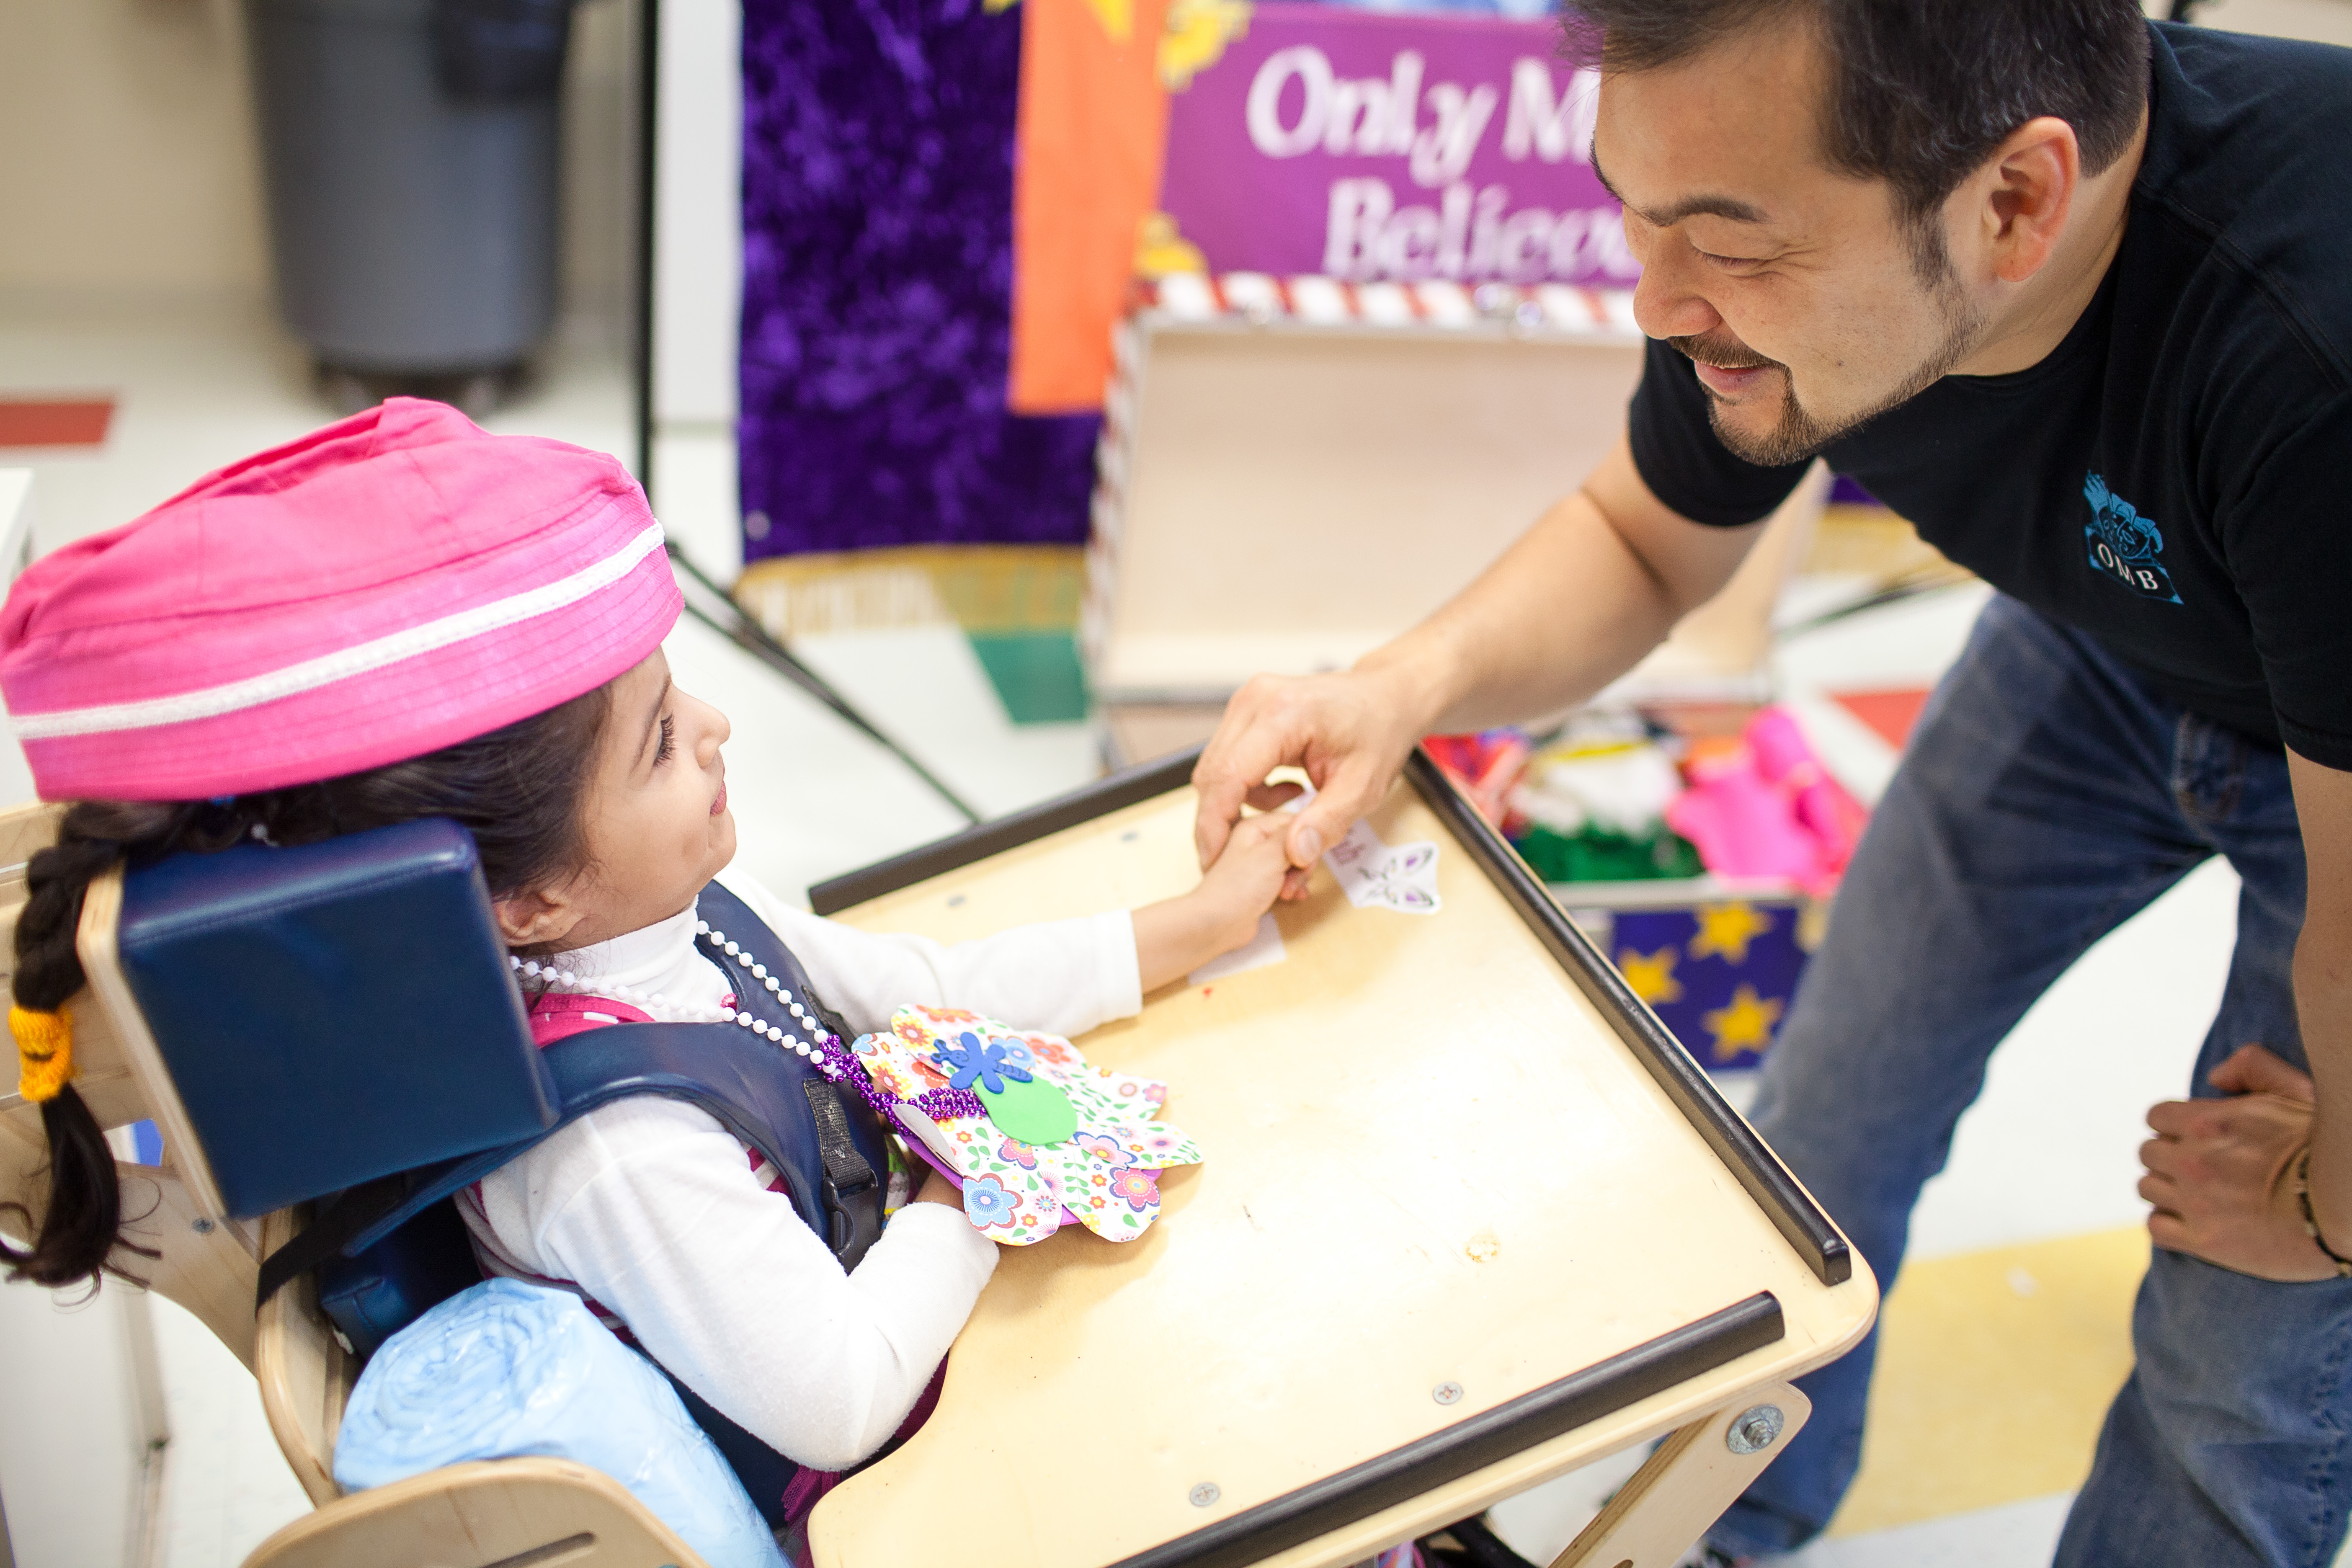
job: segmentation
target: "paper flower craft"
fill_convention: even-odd
[[[906,1128],[963,1186],[965,1215],[979,1232],[1006,1245],[1033,1245],[1072,1220],[1110,1241],[1129,1241],[1147,1230],[1159,1215],[1158,1172],[1201,1160],[1199,1149],[1180,1131],[1155,1120],[1168,1092],[1164,1083],[1088,1063],[1071,1043],[1051,1035],[1018,1031],[968,1011],[911,1005],[894,1013],[889,1031],[860,1037],[853,1046],[858,1086],[879,1112]]]

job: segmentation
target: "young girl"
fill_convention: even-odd
[[[545,440],[488,437],[441,405],[398,400],[214,475],[138,521],[37,562],[0,610],[0,688],[44,798],[72,800],[58,845],[33,857],[18,926],[12,1012],[26,1099],[41,1100],[52,1153],[52,1195],[29,1248],[0,1247],[16,1275],[54,1286],[94,1278],[121,1242],[111,1155],[71,1084],[68,999],[84,984],[73,943],[85,887],[108,867],[257,839],[283,847],[433,816],[471,831],[507,942],[533,966],[532,1021],[542,1044],[598,1019],[709,1020],[733,1007],[722,973],[696,950],[698,894],[718,878],[795,952],[822,1001],[863,1032],[910,1002],[959,1006],[1070,1037],[1139,1010],[1142,994],[1248,940],[1285,876],[1279,837],[1251,825],[1188,895],[1141,909],[1015,929],[960,946],[858,932],[796,910],[729,867],[737,843],[721,752],[728,720],[673,684],[660,646],[681,605],[643,494],[613,459]],[[955,1186],[934,1173],[853,1272],[845,1272],[741,1143],[692,1105],[648,1095],[594,1110],[482,1181],[459,1205],[486,1269],[575,1289],[716,1410],[796,1463],[831,1472],[869,1457],[908,1417],[994,1268],[997,1248],[965,1220]]]

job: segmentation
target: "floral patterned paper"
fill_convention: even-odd
[[[1158,1172],[1168,1167],[1200,1163],[1200,1150],[1177,1129],[1157,1120],[1168,1089],[1160,1081],[1088,1063],[1070,1042],[1046,1034],[1016,1030],[966,1010],[917,1005],[895,1012],[888,1030],[858,1037],[852,1047],[870,1086],[908,1130],[957,1174],[963,1185],[966,1215],[981,1233],[1006,1245],[1033,1245],[1073,1220],[1109,1241],[1126,1241],[1143,1234],[1159,1215]],[[935,1115],[912,1101],[950,1086],[959,1064],[984,1047],[991,1059],[1053,1085],[1067,1098],[1076,1116],[1077,1131],[1063,1143],[1037,1147],[1009,1137],[984,1115]]]

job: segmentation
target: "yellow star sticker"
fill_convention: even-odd
[[[1734,964],[1744,963],[1750,941],[1773,930],[1774,918],[1743,900],[1705,906],[1696,912],[1700,930],[1688,945],[1688,952],[1694,959],[1717,953]]]
[[[1162,85],[1171,92],[1188,89],[1195,75],[1219,60],[1229,42],[1245,36],[1253,9],[1247,0],[1173,0],[1167,12],[1157,54],[1157,68]]]
[[[1152,213],[1139,221],[1132,269],[1138,277],[1155,280],[1178,273],[1205,274],[1208,268],[1202,250],[1181,236],[1176,219],[1164,213]]]
[[[1737,987],[1727,1006],[1702,1014],[1702,1024],[1714,1037],[1714,1051],[1717,1061],[1728,1061],[1744,1050],[1761,1052],[1770,1042],[1772,1031],[1785,1006],[1779,999],[1761,999],[1752,986],[1743,983]]]
[[[1114,42],[1123,44],[1129,40],[1133,32],[1133,0],[1085,0],[1108,37]]]
[[[1684,994],[1683,987],[1673,973],[1680,954],[1671,944],[1646,956],[1631,948],[1619,952],[1617,964],[1631,989],[1644,1002],[1653,1005],[1678,1001]]]

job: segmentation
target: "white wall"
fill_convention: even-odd
[[[0,303],[125,295],[252,301],[266,293],[269,276],[241,0],[0,0]],[[632,97],[635,0],[592,0],[578,10],[567,84],[564,268],[566,310],[625,321],[634,250]]]
[[[665,0],[662,5],[656,191],[655,418],[665,425],[724,425],[736,416],[737,334],[741,287],[740,184],[741,95],[740,58],[740,7],[737,0]]]
[[[2352,0],[2200,0],[2194,16],[2200,25],[2228,30],[2308,39],[2352,47]],[[2168,0],[2142,0],[2147,14],[2159,18],[2168,14]]]
[[[154,1487],[165,1428],[154,1338],[145,1293],[109,1282],[93,1300],[73,1306],[79,1292],[56,1294],[29,1283],[0,1284],[0,1389],[5,1389],[5,1419],[0,1419],[0,1497],[5,1497],[9,1542],[17,1568],[133,1568],[150,1549],[149,1534],[157,1523]]]
[[[236,0],[0,0],[0,291],[47,295],[130,290],[152,294],[256,294],[266,278],[258,176],[246,94],[243,35]]]
[[[650,496],[671,538],[704,570],[726,581],[740,571],[742,541],[737,485],[738,338],[741,289],[740,173],[741,115],[740,0],[662,0],[657,121],[652,377],[654,437]]]

